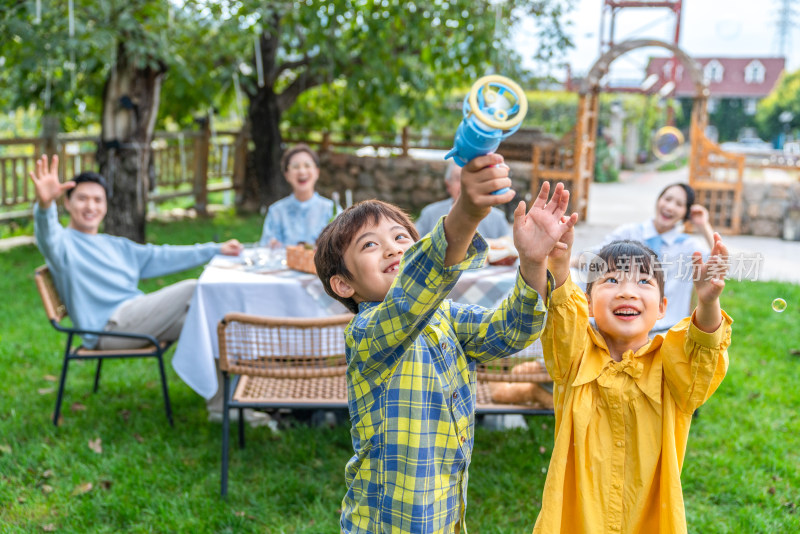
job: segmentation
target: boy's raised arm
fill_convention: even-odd
[[[524,202],[520,202],[514,213],[514,242],[520,256],[520,273],[527,284],[541,295],[546,295],[547,286],[547,263],[549,258],[551,266],[558,268],[553,273],[557,287],[563,284],[569,272],[569,253],[574,235],[572,229],[578,217],[577,213],[564,217],[569,200],[569,192],[565,190],[562,183],[558,183],[549,202],[547,201],[550,189],[549,182],[544,182],[537,197],[530,210],[526,213]]]
[[[447,249],[445,257],[445,266],[449,267],[457,264],[464,260],[480,221],[490,213],[492,207],[506,203],[513,199],[515,193],[511,188],[511,181],[508,175],[509,168],[503,164],[503,157],[497,154],[489,154],[472,159],[463,169],[461,176],[461,192],[444,221],[445,236],[447,241]],[[502,188],[510,188],[507,192],[495,196],[491,193]]]

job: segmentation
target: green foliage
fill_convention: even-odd
[[[594,175],[594,181],[599,182],[616,182],[619,178],[619,171],[616,166],[616,149],[610,145],[609,140],[604,136],[598,135],[596,142],[596,147]]]
[[[671,171],[686,167],[688,163],[688,157],[680,157],[674,160],[666,162],[659,166],[656,170],[662,172]]]
[[[283,118],[291,127],[336,129],[356,133],[397,130],[404,125],[424,125],[437,120],[456,87],[466,87],[481,75],[494,71],[521,79],[520,54],[510,48],[508,27],[514,26],[527,10],[541,21],[542,43],[538,53],[554,57],[570,44],[558,27],[551,26],[572,3],[568,0],[551,0],[535,3],[514,1],[498,4],[500,17],[490,2],[466,0],[415,2],[388,0],[379,3],[338,0],[329,2],[273,3],[266,6],[256,1],[223,3],[224,32],[232,49],[238,50],[238,58],[253,57],[253,35],[263,32],[262,43],[267,40],[276,47],[274,59],[264,57],[264,82],[277,96],[281,112],[289,112]],[[259,91],[257,66],[239,69],[242,85],[252,99]],[[261,106],[261,98],[251,101]]]
[[[760,102],[757,109],[756,120],[761,138],[768,139],[773,137],[779,132],[784,131],[785,126],[791,131],[797,131],[800,127],[800,70],[790,73],[784,73],[772,93]],[[791,112],[793,116],[792,120],[785,124],[779,120],[779,116],[786,111]]]
[[[69,131],[98,122],[101,111],[103,88],[121,44],[137,66],[165,66],[169,72],[161,102],[162,116],[170,116],[182,124],[189,122],[194,111],[208,109],[219,92],[218,71],[223,68],[212,63],[215,55],[206,53],[218,45],[213,24],[195,11],[191,2],[182,5],[154,0],[136,0],[125,2],[110,0],[75,0],[74,5],[74,34],[70,36],[68,2],[41,2],[41,21],[36,22],[34,1],[0,0],[0,34],[11,37],[0,41],[0,56],[5,61],[0,71],[0,110],[8,111],[35,106],[43,113],[59,116],[63,130]]]
[[[745,104],[744,99],[727,98],[725,99],[720,99],[714,112],[709,114],[709,124],[713,125],[717,128],[720,142],[727,141],[733,141],[738,139],[740,133],[743,128],[756,126],[756,117],[745,112]]]
[[[722,98],[717,100],[717,106],[713,112],[709,114],[709,124],[717,128],[719,142],[737,140],[742,129],[756,126],[757,116],[750,115],[745,112],[745,100],[740,98]],[[688,132],[691,122],[691,114],[695,100],[688,98],[684,98],[679,100],[676,117],[676,126],[681,129],[684,133]]]
[[[520,69],[523,54],[544,61],[555,62],[571,43],[565,33],[564,15],[572,6],[573,0],[511,1],[498,4],[468,0],[417,2],[398,0],[379,2],[340,0],[330,2],[195,1],[180,4],[150,0],[119,2],[112,0],[75,0],[74,35],[70,38],[67,3],[42,3],[41,22],[35,23],[35,1],[0,0],[0,33],[11,37],[0,42],[0,55],[5,63],[0,71],[0,110],[13,110],[31,105],[61,118],[62,127],[69,131],[98,121],[102,103],[102,90],[120,43],[142,64],[164,64],[166,68],[158,122],[186,126],[210,109],[227,112],[248,104],[237,100],[234,77],[240,82],[242,99],[253,98],[259,89],[254,50],[254,36],[275,37],[275,57],[263,57],[265,85],[277,94],[287,124],[296,127],[360,132],[397,130],[408,123],[420,127],[451,115],[452,95],[485,73],[498,72],[530,85],[535,78]],[[512,49],[508,30],[527,14],[537,19],[541,46],[529,53]]]
[[[236,448],[236,429],[232,433],[229,498],[219,499],[220,425],[207,422],[203,400],[188,388],[167,364],[171,396],[176,419],[175,429],[166,425],[157,372],[152,361],[106,362],[99,393],[92,394],[93,364],[70,366],[62,427],[54,428],[49,420],[55,399],[53,376],[58,375],[63,338],[47,323],[33,282],[33,269],[44,261],[33,246],[0,252],[0,292],[10,297],[1,308],[0,380],[6,388],[0,398],[0,531],[15,533],[55,530],[59,532],[290,532],[313,534],[338,531],[338,510],[345,490],[343,468],[352,453],[347,419],[333,428],[313,428],[301,418],[284,418],[277,435],[265,427],[246,429],[247,448]],[[682,477],[689,531],[708,534],[800,532],[800,421],[796,408],[800,403],[800,366],[798,328],[800,321],[800,285],[728,281],[722,306],[735,319],[728,375],[692,425]],[[537,515],[553,443],[553,419],[528,417],[529,429],[494,432],[478,426],[470,472],[467,518],[470,533],[529,533]],[[179,244],[236,237],[245,242],[258,239],[261,217],[239,218],[227,214],[211,219],[149,224],[149,240]],[[149,291],[200,272],[192,272],[147,281],[142,288]],[[769,303],[779,295],[790,304],[783,314],[773,312]],[[91,451],[87,442],[101,438],[102,454]],[[90,481],[92,489],[82,494],[75,491]]]
[[[38,116],[31,107],[27,109],[18,109],[6,114],[0,112],[0,137],[4,138],[27,137],[32,137],[36,135],[38,130]],[[0,155],[5,155],[9,153],[9,146],[0,146]]]
[[[551,91],[525,93],[528,100],[528,113],[522,127],[538,128],[557,137],[561,137],[573,128],[577,119],[578,94],[574,93]]]

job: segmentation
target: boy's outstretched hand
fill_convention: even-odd
[[[569,203],[569,192],[565,190],[562,183],[558,183],[551,199],[547,201],[550,188],[549,182],[544,182],[537,197],[529,211],[525,213],[525,202],[520,202],[514,213],[513,237],[515,246],[520,255],[521,262],[527,261],[539,264],[543,264],[555,249],[568,250],[568,244],[561,239],[576,223],[578,216],[576,212],[568,217],[563,217]],[[568,262],[568,251],[566,255]]]
[[[504,159],[501,155],[492,153],[474,158],[463,169],[461,175],[461,192],[454,204],[453,211],[460,210],[467,217],[478,222],[488,215],[493,206],[504,204],[513,199],[515,192],[510,189],[512,185],[509,175],[509,167],[503,163]],[[494,196],[493,192],[503,188],[509,188],[509,191]]]
[[[695,324],[701,331],[712,332],[718,328],[722,319],[720,309],[719,298],[725,286],[725,281],[729,268],[729,253],[719,234],[715,232],[713,236],[714,242],[708,261],[702,262],[702,255],[698,252],[693,253],[692,264],[695,290],[698,298],[698,303],[695,315]]]
[[[52,155],[52,162],[48,165],[47,156],[45,155],[35,161],[35,171],[30,172],[31,181],[33,181],[37,200],[42,209],[48,209],[52,201],[58,198],[66,191],[76,186],[75,181],[69,181],[62,184],[59,180],[58,175],[58,155]]]

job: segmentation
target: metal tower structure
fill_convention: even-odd
[[[798,13],[793,4],[797,4],[796,0],[778,0],[779,7],[777,14],[777,32],[776,36],[778,41],[778,51],[781,56],[787,59],[791,49],[791,36],[792,32],[797,26],[797,17]]]
[[[682,6],[683,0],[663,0],[659,1],[637,0],[603,0],[603,7],[601,15],[599,53],[600,57],[615,45],[616,17],[622,9],[643,8],[667,10],[666,16],[674,18],[673,44],[678,48],[680,36]],[[668,97],[674,92],[676,85],[676,76],[678,61],[674,56],[669,60],[670,72],[669,79],[660,91],[661,96]],[[671,125],[674,121],[671,106],[667,108],[668,112],[667,123]],[[647,92],[649,88],[642,87],[640,92]]]
[[[665,0],[659,1],[637,0],[603,0],[603,7],[601,15],[600,30],[600,45],[599,56],[608,51],[615,44],[616,18],[617,14],[623,9],[632,8],[658,8],[670,10],[670,16],[675,17],[674,36],[673,42],[676,46],[679,44],[682,4],[682,0]],[[784,4],[792,0],[783,0]]]

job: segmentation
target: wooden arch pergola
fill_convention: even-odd
[[[682,65],[694,84],[695,92],[690,131],[689,181],[697,193],[696,201],[708,207],[715,229],[735,233],[739,233],[742,179],[744,168],[744,156],[726,153],[705,136],[708,120],[707,104],[709,92],[701,67],[687,54],[674,44],[654,39],[627,40],[614,45],[595,62],[580,87],[577,119],[574,129],[553,145],[535,145],[533,151],[531,194],[535,197],[543,181],[562,181],[572,193],[569,210],[578,212],[581,220],[586,220],[590,185],[594,178],[595,146],[597,137],[600,84],[613,61],[632,50],[648,47],[660,47],[669,50]]]

